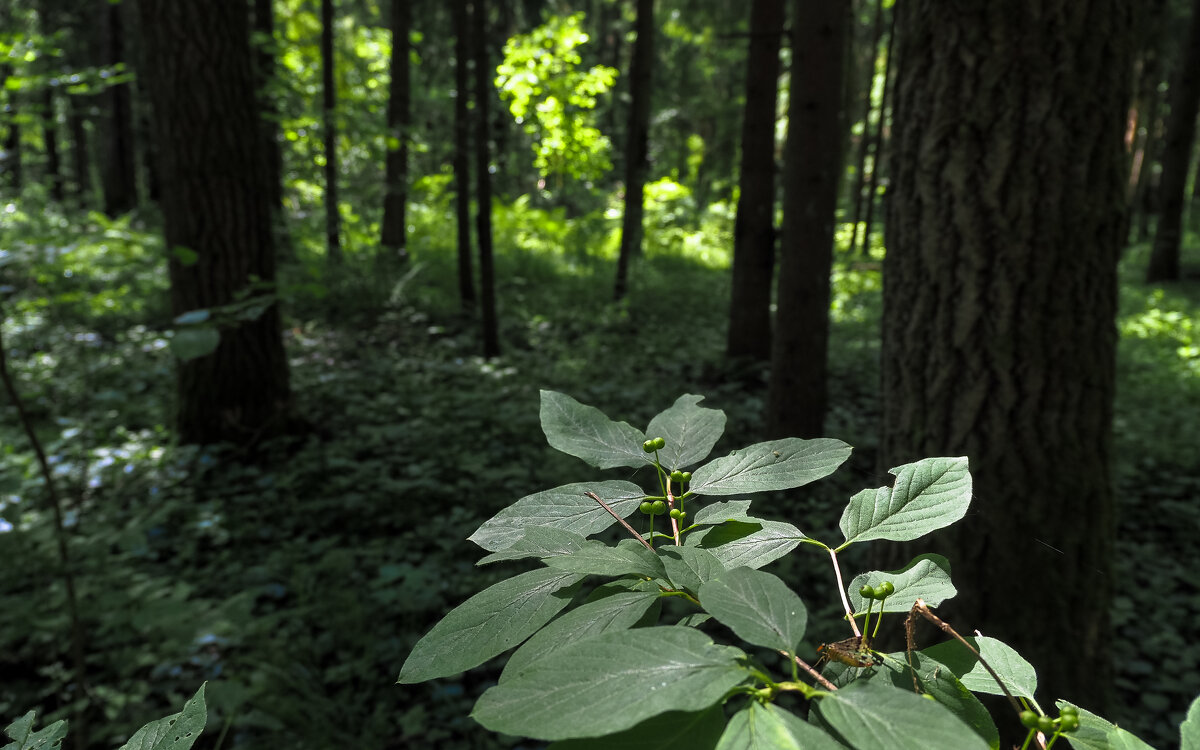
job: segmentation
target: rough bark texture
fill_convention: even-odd
[[[822,433],[826,402],[826,376],[833,227],[841,163],[840,148],[843,142],[842,83],[847,27],[846,0],[822,4],[795,0],[792,30],[793,60],[788,136],[785,153],[783,226],[767,411],[767,432],[774,436],[816,437]]]
[[[1016,4],[972,0],[948,5],[936,0],[907,0],[896,5],[898,71],[884,294],[882,369],[884,409],[881,461],[887,469],[925,456],[967,455],[976,490],[968,518],[907,548],[946,554],[959,592],[944,608],[950,622],[966,633],[977,628],[1016,647],[1038,669],[1042,706],[1061,696],[1102,714],[1108,709],[1112,670],[1109,655],[1114,517],[1110,462],[1115,365],[1116,270],[1125,190],[1123,135],[1130,88],[1132,0],[1045,0]]]
[[[469,140],[470,121],[468,112],[469,90],[468,78],[469,50],[468,0],[452,0],[453,25],[455,37],[455,67],[454,138],[453,165],[455,192],[459,295],[464,310],[474,309],[476,298],[472,266],[470,219]]]
[[[327,248],[328,259],[335,264],[343,260],[340,239],[340,220],[338,190],[338,163],[337,146],[338,134],[336,120],[336,101],[334,39],[334,13],[333,0],[321,0],[321,16],[322,28],[320,46],[322,71],[323,117],[325,197]]]
[[[644,207],[643,201],[644,185],[648,169],[648,138],[650,103],[654,54],[654,0],[637,0],[636,36],[630,69],[631,99],[626,138],[624,210],[614,295],[617,300],[623,299],[627,291],[629,266],[632,256],[640,254],[642,246]]]
[[[488,135],[489,121],[488,114],[490,98],[496,95],[492,82],[493,68],[488,62],[486,27],[487,0],[474,0],[471,14],[472,26],[470,37],[474,48],[475,90],[475,135],[477,220],[476,228],[480,260],[480,294],[483,355],[490,358],[500,354],[496,306],[491,217],[492,211],[492,194]]]
[[[411,0],[392,0],[391,7],[392,54],[390,64],[390,88],[387,112],[387,133],[397,141],[388,145],[385,170],[385,195],[381,234],[381,244],[401,260],[407,258],[406,239],[406,214],[408,167],[408,143],[410,123],[411,96],[410,77],[410,48],[409,43],[412,20]]]
[[[774,223],[775,189],[775,129],[779,68],[779,52],[784,19],[784,0],[754,0],[750,17],[750,34],[741,142],[740,193],[735,227],[730,316],[726,356],[767,360],[770,356],[771,333],[770,318],[771,286],[774,268],[776,235]]]
[[[147,76],[164,176],[162,205],[167,247],[188,249],[197,255],[196,262],[186,266],[173,251],[169,257],[173,314],[226,305],[256,277],[270,284],[275,274],[269,181],[256,104],[245,0],[138,0],[137,5],[146,35]],[[288,375],[277,306],[272,305],[257,319],[221,331],[221,342],[214,354],[180,363],[178,370],[178,428],[181,441],[189,443],[233,442],[244,445],[287,429],[290,411]]]
[[[127,82],[108,86],[100,98],[100,116],[97,123],[99,159],[105,213],[111,217],[133,210],[137,205],[136,168],[130,86]],[[100,64],[110,68],[120,62],[130,67],[124,43],[123,4],[113,4],[108,0],[94,0],[98,21],[98,30],[101,50]]]
[[[1198,107],[1200,103],[1200,0],[1195,0],[1189,25],[1182,48],[1182,59],[1169,93],[1170,110],[1168,115],[1162,159],[1162,170],[1159,188],[1160,212],[1151,256],[1147,272],[1147,282],[1174,281],[1180,279],[1180,249],[1183,209]]]

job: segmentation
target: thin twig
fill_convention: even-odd
[[[855,636],[861,638],[862,634],[858,627],[852,610],[849,603],[837,558],[836,551],[832,548],[826,548],[831,558],[836,577],[838,589],[842,602],[853,632]]]
[[[838,688],[831,683],[812,667],[799,657],[792,655],[785,651],[780,650],[779,653],[784,656],[793,658],[795,663],[807,673],[816,681],[824,687],[831,691],[836,691]]]
[[[610,514],[637,540],[653,553],[653,547],[628,523],[621,517],[595,493],[587,490],[584,494],[594,500]]]
[[[994,679],[1010,702],[1015,711],[1019,713],[1022,709],[1018,701],[1010,692],[1004,682],[973,645],[957,632],[948,624],[932,613],[928,606],[922,599],[918,598],[914,604],[909,616],[910,622],[914,613],[921,615],[940,629],[955,638],[967,648],[978,660]],[[912,640],[911,629],[907,627],[909,642],[909,665],[911,669]]]
[[[677,519],[670,517],[671,526],[676,547],[681,545],[680,532]],[[669,478],[666,483],[666,495],[668,508],[669,510],[674,508],[675,497],[671,494],[670,482]]]

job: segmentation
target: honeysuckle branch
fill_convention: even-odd
[[[676,546],[681,546],[680,532],[677,520],[674,516],[669,516],[674,540]],[[671,493],[670,482],[670,478],[666,482],[666,493],[667,503],[669,511],[674,508],[675,498]]]
[[[850,606],[841,574],[836,552],[833,548],[827,547],[826,548],[831,558],[837,581],[837,586],[842,602],[853,632],[856,637],[863,637],[857,625],[853,611]]]
[[[788,653],[788,652],[780,650],[779,653],[785,657],[790,658],[802,669],[818,683],[823,687],[831,691],[836,691],[837,687],[830,682],[811,666],[799,657]]]
[[[611,515],[638,541],[649,550],[653,552],[653,547],[627,522],[620,516],[595,493],[587,490],[584,494],[594,500]]]

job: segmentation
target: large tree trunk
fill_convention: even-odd
[[[1108,709],[1112,675],[1109,612],[1113,579],[1114,509],[1110,470],[1115,363],[1116,272],[1125,192],[1123,137],[1130,88],[1132,0],[1042,0],[1021,4],[908,0],[896,5],[897,76],[884,295],[882,366],[884,413],[881,460],[885,469],[927,456],[969,456],[975,491],[970,515],[950,528],[907,548],[947,554],[959,593],[944,609],[963,632],[979,629],[1012,645],[1038,669],[1043,707],[1062,697],[1102,713]]]
[[[614,293],[615,299],[622,300],[627,292],[629,263],[632,257],[641,253],[643,234],[644,200],[644,185],[648,170],[648,140],[650,101],[654,52],[654,0],[637,0],[636,37],[630,70],[631,100],[626,137],[624,210]]]
[[[468,0],[452,0],[453,25],[455,37],[455,62],[454,147],[452,163],[454,173],[458,275],[460,300],[464,311],[473,309],[476,300],[471,253],[469,167],[469,119],[468,108],[469,86],[468,79],[469,45]]]
[[[324,157],[325,197],[327,250],[328,260],[333,263],[339,263],[343,260],[340,240],[340,219],[338,189],[338,163],[336,111],[336,101],[334,39],[334,13],[333,0],[321,0],[321,30],[320,47],[322,72]]]
[[[1152,252],[1147,272],[1147,282],[1175,281],[1180,279],[1180,249],[1183,209],[1198,107],[1200,103],[1200,0],[1195,0],[1187,34],[1182,47],[1182,59],[1169,93],[1170,109],[1166,126],[1165,141],[1162,156],[1162,172],[1159,186],[1160,210]]]
[[[385,171],[385,193],[381,235],[381,244],[402,261],[407,258],[406,239],[406,215],[411,88],[410,83],[410,35],[412,23],[411,0],[392,0],[391,15],[392,53],[390,64],[390,88],[387,112],[387,153]]]
[[[826,403],[826,370],[833,233],[843,138],[841,110],[847,24],[846,1],[815,3],[795,0],[792,30],[793,63],[784,175],[784,212],[777,299],[767,409],[767,431],[774,436],[816,437],[822,434]]]
[[[177,315],[195,309],[210,309],[230,303],[238,293],[250,289],[253,278],[270,285],[275,273],[269,178],[257,110],[245,0],[137,0],[145,36],[148,84],[164,176],[162,205],[170,265],[172,311]],[[213,354],[179,363],[178,377],[178,429],[184,443],[232,442],[245,445],[286,430],[290,411],[288,373],[277,305],[271,305],[258,318],[222,329],[220,345]],[[176,248],[185,248],[196,255],[195,263],[182,263]]]
[[[774,268],[776,233],[774,223],[775,189],[775,135],[780,39],[784,22],[784,0],[754,0],[751,8],[744,112],[741,137],[740,193],[735,226],[729,330],[727,341],[727,356],[767,360],[770,356],[771,329],[770,322],[771,286]]]
[[[126,82],[107,86],[101,97],[98,140],[100,170],[105,214],[115,216],[133,210],[137,205],[136,168],[130,84]],[[99,18],[100,64],[109,68],[123,62],[128,70],[131,66],[124,39],[123,5],[105,0],[92,0]]]
[[[492,211],[492,196],[489,151],[488,121],[489,100],[496,94],[492,83],[494,70],[488,63],[486,29],[487,0],[473,0],[471,41],[474,47],[475,81],[476,168],[477,232],[480,260],[480,289],[483,354],[485,358],[497,357],[500,353],[496,305],[491,217]]]

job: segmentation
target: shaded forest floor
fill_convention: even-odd
[[[90,647],[90,695],[72,695],[62,586],[32,455],[13,423],[0,426],[0,720],[39,707],[42,721],[69,716],[73,700],[90,702],[96,746],[112,747],[141,722],[175,710],[208,679],[211,727],[221,727],[226,748],[484,748],[521,746],[515,739],[488,736],[467,717],[474,701],[499,671],[491,666],[415,687],[392,684],[415,640],[450,607],[514,569],[475,568],[478,550],[464,539],[481,521],[522,495],[561,484],[605,476],[546,446],[538,422],[538,389],[560,390],[640,427],[683,392],[702,394],[730,418],[717,455],[757,439],[765,387],[764,367],[727,365],[722,359],[728,276],[721,254],[694,252],[685,242],[665,245],[634,266],[633,294],[623,306],[610,304],[611,262],[572,250],[530,245],[500,220],[499,294],[505,354],[493,362],[479,359],[474,323],[457,308],[452,252],[414,242],[414,264],[404,269],[362,259],[333,282],[297,264],[286,276],[293,385],[300,411],[316,427],[312,435],[271,445],[252,458],[219,449],[172,448],[167,427],[173,386],[154,236],[128,223],[94,224],[67,249],[49,240],[66,228],[32,216],[21,229],[26,252],[6,310],[10,363],[37,420],[72,510],[68,517]],[[1173,730],[1200,687],[1200,593],[1195,576],[1200,544],[1200,286],[1195,281],[1160,289],[1139,284],[1145,248],[1133,248],[1123,270],[1116,450],[1120,520],[1115,655],[1121,708],[1112,718],[1162,749],[1174,746]],[[876,265],[842,262],[835,271],[829,433],[856,446],[850,467],[798,495],[774,498],[785,517],[816,536],[834,527],[846,496],[884,481],[873,474],[877,421],[879,274]],[[798,552],[771,568],[804,596],[812,612],[808,647],[836,635],[835,594],[820,561]]]

